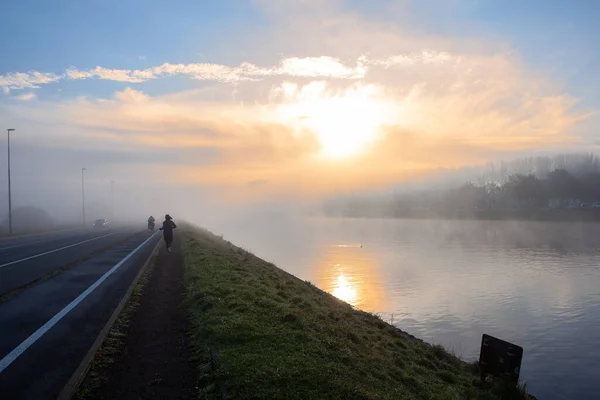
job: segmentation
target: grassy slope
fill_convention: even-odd
[[[201,371],[202,398],[221,398],[224,387],[234,399],[473,399],[526,398],[519,393],[511,393],[483,387],[471,364],[467,364],[449,354],[439,346],[431,346],[414,338],[368,313],[355,310],[344,302],[207,232],[186,227],[183,236],[186,265],[187,305],[191,314],[192,342],[200,358],[205,364]],[[218,358],[209,356],[218,350]]]

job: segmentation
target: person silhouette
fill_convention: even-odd
[[[155,220],[153,216],[150,216],[148,219],[148,229],[150,230],[154,230],[154,226]]]
[[[167,213],[165,216],[165,221],[163,221],[162,226],[159,230],[163,231],[163,236],[166,246],[168,253],[171,254],[171,247],[173,240],[173,229],[177,228],[176,224],[172,221],[172,217]]]

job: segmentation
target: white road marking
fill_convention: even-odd
[[[4,264],[0,265],[0,269],[1,268],[39,257],[73,247],[96,240],[123,232],[115,232],[86,240],[70,245],[42,253],[11,262]]]
[[[0,374],[7,368],[20,356],[55,325],[90,294],[111,275],[123,265],[128,260],[152,239],[157,234],[153,234],[118,263],[103,275],[76,298],[20,344],[16,347],[0,361]]]

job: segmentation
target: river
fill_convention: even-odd
[[[263,216],[258,223],[256,218],[239,218],[219,227],[226,238],[293,274],[314,284],[361,309],[377,313],[400,328],[431,343],[441,344],[466,360],[478,359],[482,333],[486,333],[517,344],[524,348],[521,376],[532,393],[542,399],[600,399],[600,224],[493,221],[326,219],[299,219],[277,215]]]

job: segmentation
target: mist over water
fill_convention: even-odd
[[[596,362],[600,357],[595,338],[600,327],[600,271],[598,267],[600,225],[590,224],[501,221],[380,220],[305,218],[291,216],[283,212],[263,210],[223,219],[214,229],[236,244],[245,247],[263,258],[362,309],[378,313],[399,327],[427,341],[444,345],[466,359],[478,359],[481,334],[487,333],[518,344],[525,349],[521,376],[534,394],[544,399],[593,398],[600,390],[597,380],[600,370]]]

